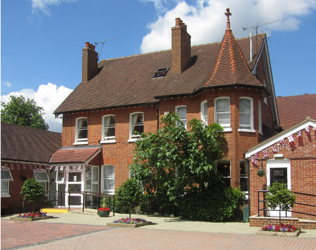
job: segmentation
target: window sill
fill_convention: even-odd
[[[89,143],[87,142],[77,142],[73,143],[73,145],[87,145]]]
[[[1,193],[1,198],[9,198],[12,196],[8,193]]]
[[[134,142],[138,140],[138,138],[134,138],[132,139],[128,139],[128,142]]]
[[[256,131],[252,129],[238,129],[239,132],[246,132],[255,133]]]
[[[100,141],[100,144],[107,144],[116,143],[116,140],[108,140],[104,141]]]
[[[224,128],[223,132],[232,132],[232,128]]]

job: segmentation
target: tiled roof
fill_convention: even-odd
[[[57,150],[61,147],[61,133],[52,132],[34,128],[14,124],[10,124],[1,122],[1,159],[3,160],[22,161],[31,162],[48,163],[51,155]]]
[[[215,68],[211,77],[205,85],[205,87],[220,86],[235,84],[249,85],[258,86],[263,86],[250,71],[249,67],[241,50],[231,30],[232,29],[227,29],[223,38],[217,59],[216,63]]]
[[[52,156],[50,163],[83,163],[85,162],[99,150],[100,152],[101,148],[102,147],[98,146],[97,147],[93,147],[73,148],[62,148],[55,152]]]
[[[154,73],[158,68],[171,67],[171,50],[162,51],[137,55],[115,59],[103,60],[99,63],[99,70],[98,74],[86,83],[80,83],[73,91],[55,111],[56,114],[74,111],[91,110],[112,107],[150,103],[158,103],[157,98],[165,96],[189,95],[203,88],[213,74],[221,47],[221,43],[203,44],[191,47],[191,54],[193,59],[190,65],[180,74],[174,73],[170,69],[165,77],[153,79]],[[216,87],[221,85],[234,84],[239,81],[239,83],[257,86],[259,82],[250,78],[250,74],[246,73],[244,68],[249,67],[249,72],[253,69],[264,40],[266,35],[257,35],[258,39],[253,37],[253,44],[257,44],[253,52],[253,60],[248,62],[247,65],[240,65],[240,59],[236,60],[236,70],[243,68],[241,74],[237,73],[236,78],[231,77],[224,82],[219,81],[219,74],[217,74],[213,81],[208,84],[207,87]],[[237,58],[242,54],[248,61],[250,54],[250,37],[235,40],[233,58]],[[222,73],[224,69],[220,69],[219,73]],[[241,80],[245,77],[245,81]],[[224,60],[229,59],[225,57]]]
[[[288,129],[289,128],[308,117],[308,116],[316,120],[316,94],[306,94],[304,95],[291,96],[283,97],[277,97],[277,103],[279,115],[280,122],[280,126],[284,129]]]

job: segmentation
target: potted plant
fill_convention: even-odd
[[[105,195],[102,199],[102,207],[98,208],[98,215],[101,217],[109,217],[110,212],[110,208],[106,207],[106,198]]]

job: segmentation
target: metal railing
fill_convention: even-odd
[[[288,211],[279,209],[277,210],[273,210],[266,207],[266,203],[267,201],[265,198],[265,193],[269,192],[267,191],[269,190],[258,190],[258,215],[260,218],[260,211],[263,211],[263,216],[266,217],[267,217],[267,215],[266,211],[285,211],[285,217],[287,217],[287,212]],[[304,193],[298,192],[293,192],[291,193],[302,195],[313,197],[315,197],[316,199],[316,195]],[[296,211],[292,210],[288,212],[302,214],[312,216],[316,216],[316,214],[312,214]],[[294,204],[305,206],[314,207],[316,208],[316,205],[313,205],[305,203],[297,203],[295,202]],[[260,198],[260,193],[263,193],[263,198],[261,201]],[[263,208],[260,208],[260,202],[263,202]],[[268,217],[270,217],[269,214]]]
[[[48,192],[48,200],[43,201],[43,205],[44,207],[44,202],[50,202],[55,203],[55,206],[58,206],[65,207],[65,199],[67,192],[68,194],[68,210],[70,210],[72,206],[76,205],[78,206],[82,206],[82,212],[83,212],[85,211],[83,210],[89,206],[96,208],[100,208],[101,199],[105,197],[107,201],[106,204],[107,207],[110,207],[111,211],[113,211],[113,216],[115,216],[115,195],[93,192],[84,191],[80,192],[58,191],[46,191],[47,194]],[[83,202],[77,202],[73,200],[71,200],[71,197],[75,197],[76,195],[78,198],[78,194],[83,196]],[[50,199],[50,197],[57,197],[57,199]],[[55,193],[55,195],[51,195],[51,193]],[[73,195],[76,194],[75,196]]]

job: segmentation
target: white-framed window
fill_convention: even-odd
[[[258,133],[262,134],[262,110],[261,103],[258,99]]]
[[[267,97],[264,97],[264,104],[268,105]],[[263,84],[266,89],[267,85],[265,80],[263,80]]]
[[[49,180],[49,178],[47,172],[44,170],[40,170],[42,171],[34,171],[34,179],[38,181],[43,187],[43,189],[45,193],[45,195],[47,195],[46,190],[47,192],[47,187]]]
[[[231,170],[230,161],[228,160],[222,160],[217,162],[216,167],[217,173],[222,175],[223,180],[226,185],[229,186],[231,185]]]
[[[102,117],[102,132],[101,143],[108,143],[115,142],[115,130],[116,116],[114,115],[106,115]]]
[[[101,192],[103,193],[110,194],[114,194],[115,190],[115,166],[111,165],[106,165],[102,166],[102,188]]]
[[[82,144],[88,144],[88,118],[84,117],[81,117],[76,119],[75,130],[76,128],[75,139],[75,145]]]
[[[249,166],[247,162],[248,161],[242,160],[240,162],[240,185],[241,191],[245,192],[246,195],[248,195],[249,189],[248,175],[249,171]]]
[[[90,166],[85,172],[85,191],[98,193],[99,191],[99,168],[96,166]]]
[[[238,131],[245,132],[255,132],[253,124],[253,99],[248,97],[240,97],[239,100],[239,127]]]
[[[1,169],[1,197],[10,197],[9,190],[9,181],[13,181],[13,179],[11,173],[9,169]]]
[[[230,126],[230,98],[228,97],[221,97],[215,99],[215,106],[214,117],[215,123],[217,123],[221,125],[224,129],[224,131],[232,131],[231,127]]]
[[[207,111],[208,105],[207,100],[206,100],[202,102],[201,105],[201,119],[203,123],[207,126],[208,124],[208,120]]]
[[[144,113],[142,112],[136,112],[131,114],[130,115],[130,135],[129,137],[130,141],[135,141],[144,131]]]
[[[178,113],[180,117],[180,121],[184,124],[186,130],[187,128],[187,107],[184,105],[180,105],[182,106],[176,106],[175,109],[176,113]],[[180,126],[180,124],[177,125]]]

